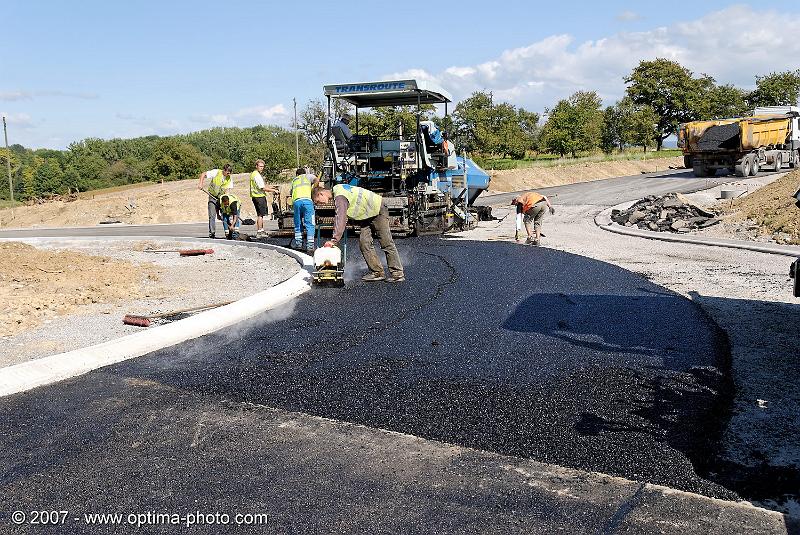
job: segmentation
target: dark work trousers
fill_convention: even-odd
[[[384,270],[375,250],[374,245],[373,234],[377,234],[381,247],[386,257],[389,271],[392,277],[403,276],[404,272],[399,254],[392,237],[390,229],[388,209],[383,203],[379,214],[372,218],[358,222],[361,226],[359,245],[361,251],[370,270],[377,274],[383,274]]]

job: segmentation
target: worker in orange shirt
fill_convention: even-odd
[[[547,197],[536,192],[528,192],[513,199],[511,204],[516,206],[517,212],[517,223],[519,231],[519,217],[522,216],[523,221],[527,234],[526,244],[530,244],[538,246],[540,244],[542,220],[547,208],[552,216],[556,211]],[[533,233],[531,229],[531,222],[533,222]]]

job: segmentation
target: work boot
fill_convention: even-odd
[[[208,237],[211,239],[215,239],[215,234],[214,232],[210,232]]]
[[[405,282],[406,279],[403,273],[399,275],[395,275],[390,277],[386,279],[386,282],[392,283],[396,283]]]
[[[360,279],[365,282],[375,282],[387,280],[383,272],[379,273],[372,272],[364,276]]]

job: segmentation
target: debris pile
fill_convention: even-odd
[[[641,229],[653,231],[666,231],[678,233],[685,233],[693,230],[707,228],[719,222],[716,214],[691,203],[684,195],[671,193],[661,197],[649,196],[637,202],[626,211],[612,210],[611,219],[618,224],[630,227],[634,225]]]
[[[29,206],[39,205],[58,201],[66,203],[73,202],[79,199],[79,195],[77,193],[61,194],[48,194],[42,197],[38,197],[30,199],[26,201],[26,205]]]

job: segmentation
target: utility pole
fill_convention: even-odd
[[[14,203],[14,194],[12,178],[11,172],[10,159],[11,155],[8,144],[7,128],[6,123],[6,118],[4,114],[3,119],[3,124],[5,143],[6,151],[7,171],[9,184],[10,196],[10,200]]]
[[[299,135],[297,117],[297,107],[296,98],[293,98],[294,114],[294,123],[296,142],[296,158],[297,168],[299,168],[300,161],[299,158]]]
[[[6,117],[7,116],[3,115],[3,134],[6,139],[6,169],[8,172],[8,191],[11,192],[11,202],[14,202],[14,184],[11,180],[11,152],[8,148],[8,128],[6,128]]]

